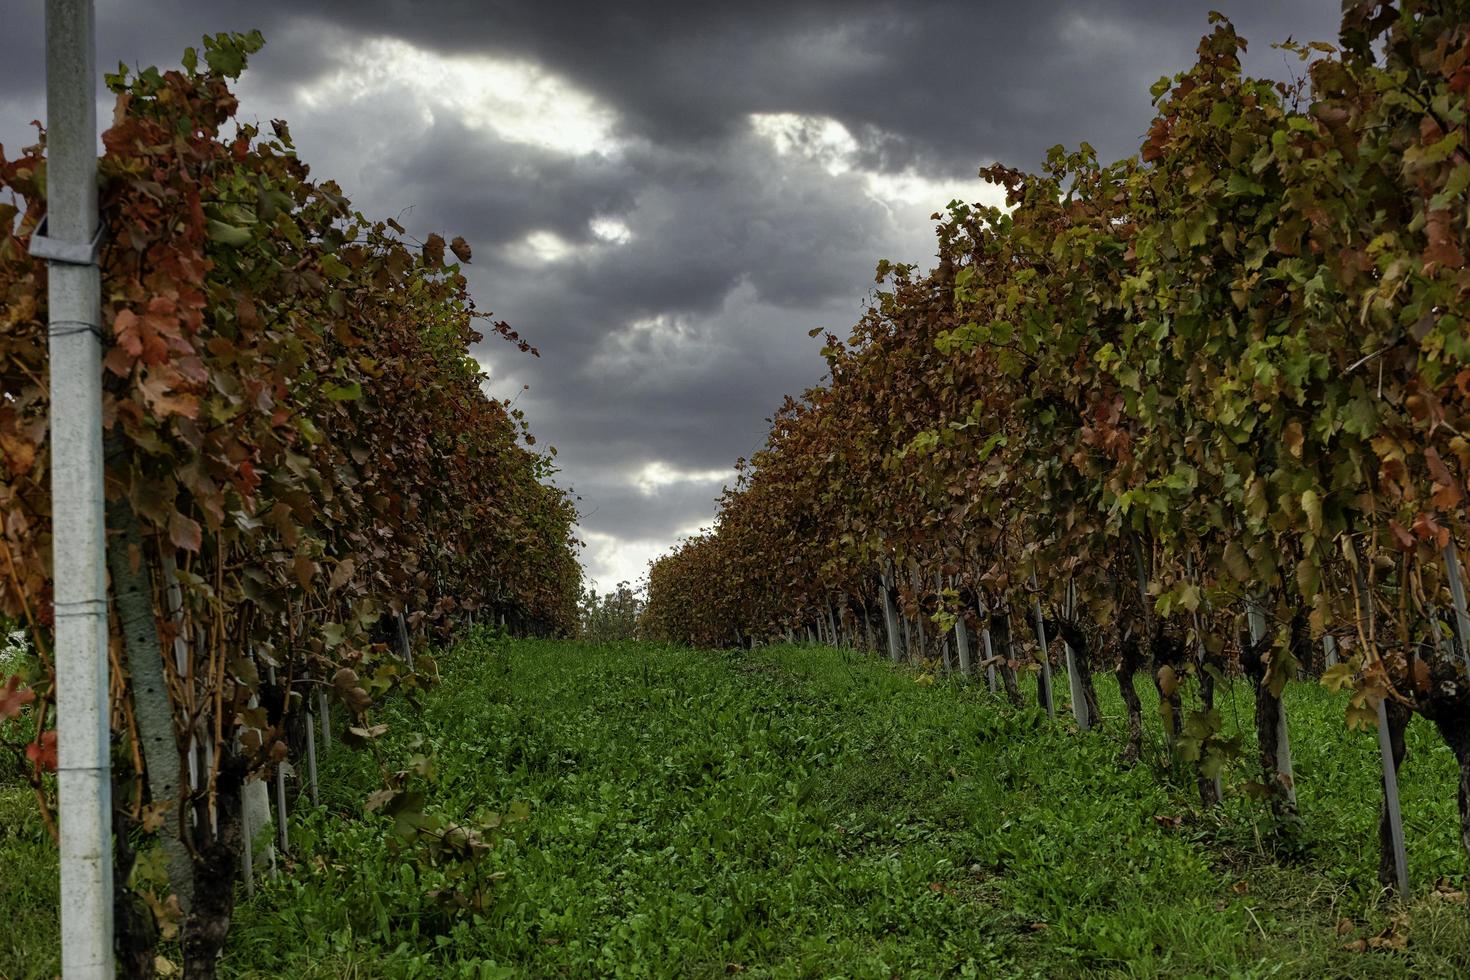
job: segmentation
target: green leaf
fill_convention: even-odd
[[[1454,168],[1440,191],[1432,198],[1429,210],[1442,210],[1447,208],[1470,187],[1470,164],[1461,163]]]
[[[250,242],[252,235],[251,230],[230,225],[215,219],[209,219],[207,223],[208,236],[211,240],[234,247],[240,247]]]
[[[1227,179],[1227,196],[1261,196],[1265,194],[1265,188],[1258,182],[1239,172],[1232,172]]]
[[[1309,528],[1315,533],[1320,533],[1322,529],[1322,514],[1320,498],[1315,491],[1308,489],[1301,494],[1300,502],[1308,523]]]
[[[1222,559],[1231,576],[1239,582],[1247,582],[1251,577],[1251,569],[1244,550],[1238,542],[1232,541],[1225,547]]]
[[[354,381],[345,385],[341,385],[330,382],[323,385],[323,391],[326,397],[333,401],[352,401],[362,398],[362,389],[358,382]]]

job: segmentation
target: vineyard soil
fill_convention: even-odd
[[[735,654],[640,646],[504,641],[479,635],[442,656],[443,683],[419,702],[389,704],[376,754],[335,749],[323,762],[321,809],[301,803],[292,827],[293,860],[239,909],[224,966],[235,977],[763,976],[1454,976],[1470,972],[1470,925],[1459,884],[1463,879],[1453,806],[1454,761],[1423,719],[1414,719],[1401,778],[1415,899],[1401,906],[1380,898],[1374,881],[1377,760],[1373,734],[1345,730],[1342,697],[1305,683],[1287,690],[1303,825],[1294,854],[1267,854],[1257,833],[1266,811],[1238,789],[1249,775],[1239,761],[1227,772],[1225,805],[1201,813],[1188,772],[1162,779],[1158,714],[1148,714],[1145,762],[1120,767],[1122,702],[1106,683],[1101,692],[1105,731],[1085,734],[1005,705],[978,685],[938,680],[861,655],[819,647],[780,647]],[[392,817],[361,813],[362,796],[378,783],[377,766],[411,770],[420,751],[394,724],[412,714],[436,751],[434,808],[498,825],[484,871],[498,875],[493,904],[481,918],[447,915],[392,852]],[[54,858],[25,792],[0,785],[1,977],[55,974]],[[1252,731],[1249,684],[1219,693],[1227,730]]]

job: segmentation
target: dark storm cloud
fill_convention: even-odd
[[[1029,163],[1053,142],[1087,139],[1108,155],[1126,154],[1147,120],[1146,85],[1188,63],[1211,6],[1225,6],[1252,44],[1248,68],[1278,75],[1287,69],[1269,43],[1291,36],[1333,40],[1338,6],[1330,0],[1240,0],[1234,3],[1126,0],[949,0],[912,3],[851,1],[691,4],[683,1],[606,3],[403,2],[399,0],[333,0],[309,6],[265,0],[249,13],[287,24],[299,17],[405,39],[435,50],[532,58],[557,70],[618,108],[630,130],[661,142],[697,142],[737,129],[748,112],[779,110],[834,115],[855,131],[871,126],[908,144],[888,158],[900,163],[925,152],[946,167],[968,170],[982,157]]]
[[[532,360],[493,340],[481,349],[499,396],[517,392],[539,437],[559,446],[563,480],[580,492],[590,538],[644,542],[665,539],[711,516],[719,482],[675,480],[641,490],[636,477],[652,464],[695,473],[721,468],[756,448],[782,394],[814,383],[824,368],[808,328],[846,329],[859,314],[878,257],[923,262],[933,254],[926,214],[945,200],[894,212],[866,196],[862,173],[836,173],[796,151],[782,155],[748,123],[753,113],[790,113],[836,119],[851,137],[847,163],[856,171],[916,176],[952,187],[994,159],[1033,168],[1051,144],[1090,141],[1108,159],[1134,152],[1151,116],[1148,85],[1190,64],[1210,6],[1224,7],[1251,42],[1247,70],[1280,78],[1298,67],[1269,45],[1286,37],[1333,39],[1339,5],[1333,0],[1053,0],[1049,2],[794,0],[702,5],[680,2],[563,3],[378,0],[256,0],[100,0],[98,16],[99,64],[170,64],[205,31],[263,29],[269,42],[240,86],[247,120],[285,115],[316,174],[339,179],[360,207],[384,216],[399,214],[415,234],[438,229],[468,237],[477,249],[471,277],[477,303],[514,323],[544,354]],[[441,56],[480,55],[531,63],[580,89],[609,111],[610,144],[580,155],[538,146],[418,104],[436,93],[390,84],[357,101],[313,98],[327,82],[371,74],[366,45],[388,37]],[[40,3],[10,3],[0,30],[0,144],[30,143],[24,122],[43,112]],[[622,244],[599,240],[594,222],[619,221],[630,237]],[[527,239],[538,234],[566,246],[566,254],[536,256]]]

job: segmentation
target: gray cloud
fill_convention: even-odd
[[[593,573],[607,584],[631,571],[615,542],[639,553],[712,515],[719,482],[669,482],[644,493],[635,477],[655,463],[671,473],[719,471],[757,447],[779,398],[817,381],[824,370],[808,328],[846,329],[859,314],[877,258],[924,262],[934,252],[927,213],[944,199],[895,210],[867,196],[864,171],[977,189],[976,168],[994,160],[1035,167],[1048,145],[1089,141],[1110,159],[1135,150],[1151,116],[1148,85],[1190,64],[1210,6],[1225,6],[1251,44],[1247,70],[1280,78],[1296,68],[1269,44],[1287,37],[1332,39],[1339,11],[1335,0],[1053,0],[1049,2],[818,0],[712,5],[667,2],[569,3],[371,0],[229,4],[214,0],[104,0],[99,5],[99,64],[170,64],[205,31],[263,29],[269,42],[240,85],[245,119],[285,116],[317,176],[337,178],[362,209],[403,219],[412,232],[464,234],[477,248],[471,279],[478,305],[512,321],[544,354],[536,361],[492,342],[481,351],[497,394],[518,396],[541,440],[558,445],[563,479],[581,494]],[[569,154],[475,125],[433,102],[454,95],[389,84],[357,100],[319,98],[329,80],[354,80],[368,43],[393,38],[438,55],[480,55],[529,62],[587,94],[610,112],[613,143],[597,153]],[[16,4],[0,34],[0,142],[12,148],[31,141],[25,122],[43,113],[40,4]],[[851,137],[845,173],[794,152],[782,154],[748,125],[752,113],[791,113],[836,119]],[[615,219],[628,229],[625,244],[599,239],[593,219]],[[563,249],[536,256],[527,236]]]

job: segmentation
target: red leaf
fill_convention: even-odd
[[[117,345],[122,348],[134,359],[138,358],[143,352],[143,343],[139,333],[140,319],[132,310],[123,310],[115,317],[113,325],[113,333]]]
[[[171,541],[176,547],[186,551],[197,552],[202,548],[202,530],[199,523],[175,510],[170,516],[169,523],[169,536]]]
[[[1390,520],[1388,523],[1391,531],[1394,535],[1400,548],[1407,552],[1412,552],[1415,548],[1415,544],[1413,538],[1403,526],[1397,520]]]
[[[1465,265],[1465,260],[1456,243],[1451,224],[1450,212],[1446,210],[1438,210],[1429,212],[1425,227],[1428,243],[1421,257],[1426,264],[1433,263],[1449,268],[1457,269]]]
[[[16,674],[7,679],[5,686],[0,689],[0,722],[18,715],[22,707],[34,700],[35,696],[34,692],[28,688],[21,685],[21,678]]]
[[[29,760],[42,769],[48,772],[55,772],[57,768],[57,734],[54,729],[43,733],[38,741],[26,746],[26,755]]]

